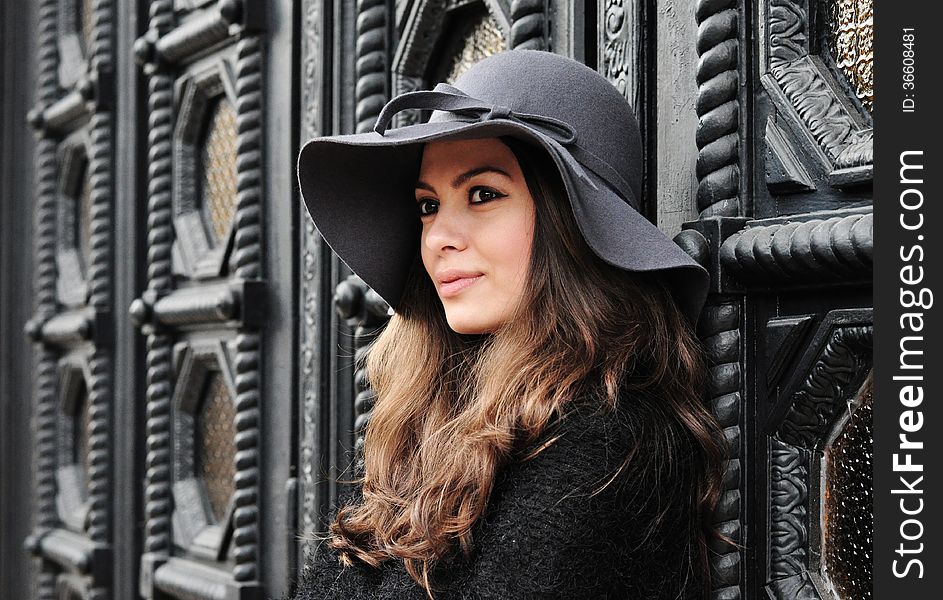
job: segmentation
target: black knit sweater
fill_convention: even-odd
[[[555,423],[536,444],[526,447],[520,455],[558,434],[558,439],[533,459],[512,461],[498,473],[485,515],[473,525],[474,554],[467,561],[460,553],[431,569],[435,600],[478,599],[552,598],[694,599],[702,597],[688,503],[691,481],[692,447],[687,435],[656,401],[623,397],[620,410],[609,412],[576,403],[569,415]],[[376,569],[356,561],[350,568],[339,565],[335,551],[323,542],[307,567],[293,599],[427,599],[425,591],[409,577],[401,560],[388,560]],[[589,495],[612,478],[635,444],[639,446],[631,461],[600,494]],[[656,524],[655,515],[663,511],[665,516]]]

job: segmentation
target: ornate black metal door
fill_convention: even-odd
[[[293,168],[300,142],[315,135],[367,131],[391,95],[453,80],[474,61],[505,48],[529,47],[567,54],[599,70],[634,104],[642,127],[646,154],[646,213],[712,272],[712,293],[699,326],[712,365],[708,399],[725,428],[730,452],[724,494],[713,520],[738,545],[715,545],[713,594],[719,598],[870,597],[871,214],[871,3],[848,0],[673,1],[665,0],[149,0],[33,0],[19,10],[0,4],[4,56],[0,230],[3,409],[0,436],[3,528],[0,573],[4,595],[44,598],[259,598],[284,592],[306,557],[301,534],[325,530],[324,518],[356,467],[373,398],[363,373],[353,369],[368,336],[386,323],[388,308],[329,251],[300,205]],[[399,125],[424,117],[407,113]]]
[[[244,598],[260,587],[259,553],[263,336],[260,332],[265,294],[262,225],[262,43],[256,31],[261,25],[251,3],[151,3],[148,32],[136,42],[136,52],[148,75],[148,273],[147,290],[132,304],[131,313],[146,337],[147,386],[145,524],[140,586],[145,596],[205,594],[209,586]]]
[[[702,317],[701,332],[713,365],[710,392],[715,411],[725,426],[732,453],[726,491],[717,517],[720,529],[745,546],[740,552],[728,547],[718,556],[715,585],[728,597],[811,598],[866,598],[871,597],[871,470],[872,258],[873,242],[872,191],[873,16],[871,2],[768,0],[753,6],[707,2],[698,5],[698,205],[701,215],[677,239],[712,270],[715,291]]]
[[[291,231],[299,209],[290,201],[297,137],[265,125],[284,113],[283,130],[291,129],[295,71],[267,72],[268,54],[292,56],[295,16],[291,2],[170,0],[136,3],[46,0],[35,3],[36,97],[28,117],[37,134],[34,168],[35,251],[26,259],[34,266],[34,313],[24,329],[34,344],[32,530],[26,540],[4,539],[4,557],[24,543],[34,557],[32,576],[3,568],[11,589],[25,590],[28,581],[35,597],[260,597],[265,589],[281,590],[293,568],[293,500],[294,439],[293,331],[294,312],[296,271],[291,260],[277,260],[296,246]],[[5,51],[26,60],[29,48],[5,47]]]
[[[36,105],[27,118],[38,134],[35,158],[35,312],[25,331],[37,345],[35,360],[33,469],[35,525],[24,544],[37,560],[36,589],[38,597],[108,597],[110,574],[106,567],[114,550],[112,543],[112,478],[114,458],[111,443],[113,348],[109,339],[109,320],[114,311],[112,267],[113,234],[111,224],[114,190],[113,174],[114,132],[113,90],[114,52],[110,1],[69,4],[48,1],[39,3],[37,85]]]

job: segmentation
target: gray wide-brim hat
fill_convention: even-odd
[[[552,157],[561,174],[575,219],[589,247],[604,261],[631,272],[656,272],[670,289],[679,307],[693,324],[705,300],[709,282],[708,272],[638,212],[642,173],[642,147],[638,124],[631,105],[606,78],[578,61],[549,52],[533,50],[510,50],[487,57],[471,67],[451,84],[439,83],[434,89],[404,93],[390,100],[383,108],[372,132],[318,137],[306,142],[299,155],[298,168],[301,193],[312,220],[334,252],[394,309],[402,298],[408,272],[419,250],[421,227],[414,196],[424,142],[510,135],[542,148]],[[428,122],[387,129],[394,114],[407,108],[433,110]]]

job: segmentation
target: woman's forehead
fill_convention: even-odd
[[[516,173],[520,172],[516,157],[509,147],[498,138],[484,138],[453,140],[438,140],[424,144],[418,179],[429,182],[429,178],[438,178],[490,165],[514,178]]]
[[[497,137],[489,137],[485,138],[436,140],[424,144],[422,154],[423,164],[445,162],[467,162],[477,160],[486,156],[493,159],[515,160],[514,154],[508,146]]]

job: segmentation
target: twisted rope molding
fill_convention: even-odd
[[[39,538],[58,524],[56,504],[56,488],[55,472],[57,465],[57,442],[56,421],[58,409],[57,402],[57,394],[58,380],[56,372],[56,356],[51,350],[42,349],[39,354],[37,365],[38,374],[35,391],[36,403],[34,408],[35,448],[34,462],[35,474],[36,524],[30,543],[34,552],[38,549],[38,545],[32,546]],[[41,560],[34,563],[37,597],[42,600],[52,600],[57,597],[55,590],[56,574],[48,569],[44,569]]]
[[[167,557],[171,546],[171,443],[172,339],[167,333],[154,329],[146,335],[146,421],[145,524],[144,552]],[[157,295],[173,289],[171,251],[173,239],[172,206],[172,168],[173,78],[165,73],[155,70],[148,80],[148,203],[147,262],[148,290]],[[173,0],[154,0],[150,6],[150,29],[162,33],[173,28]]]
[[[90,214],[90,263],[88,271],[89,293],[89,304],[95,308],[108,309],[111,305],[111,261],[112,257],[110,228],[111,224],[112,175],[111,171],[112,155],[112,132],[111,113],[98,110],[92,117],[90,123],[90,144],[88,162],[91,201]],[[93,18],[93,37],[91,62],[96,68],[111,70],[111,39],[112,35],[111,0],[95,0]]]
[[[512,0],[510,7],[510,15],[511,27],[509,45],[511,49],[523,48],[524,49],[547,50],[549,45],[546,32],[547,24],[545,0]]]
[[[772,281],[783,282],[831,279],[851,279],[869,277],[872,271],[873,255],[873,213],[770,225],[749,227],[729,237],[719,249],[721,263],[731,274],[744,281]]]
[[[742,498],[741,489],[741,399],[742,375],[740,364],[740,305],[738,300],[715,298],[702,310],[698,333],[703,342],[708,361],[711,366],[708,385],[711,409],[723,428],[728,451],[721,497],[712,517],[714,527],[735,542],[742,543],[741,508]],[[740,579],[742,558],[738,549],[722,542],[711,541],[712,587],[713,597],[734,600],[741,598]]]
[[[36,208],[35,221],[36,241],[35,245],[36,263],[36,276],[34,282],[36,309],[41,319],[52,315],[56,307],[56,223],[57,219],[56,202],[56,143],[43,137],[38,141],[36,151]],[[48,0],[39,7],[39,58],[38,91],[39,101],[44,104],[54,101],[58,90],[55,71],[57,58],[55,0]]]
[[[254,333],[241,333],[236,337],[235,380],[235,424],[236,428],[235,441],[236,448],[235,463],[236,469],[235,480],[233,525],[234,529],[232,553],[236,562],[233,572],[233,578],[241,583],[258,580],[259,536],[258,494],[260,473],[259,440],[260,412],[260,392],[261,335]]]
[[[111,92],[100,89],[103,82],[98,74],[113,71],[113,29],[111,0],[95,0],[93,6],[90,69],[95,75],[97,94],[96,111],[90,121],[91,139],[88,171],[91,191],[90,230],[89,304],[97,310],[111,312],[113,302],[112,287],[112,238],[111,234],[113,189],[112,175],[113,155],[112,149],[113,131],[111,113],[102,111],[101,96]],[[112,495],[111,490],[112,455],[111,432],[113,394],[111,377],[112,367],[111,351],[107,348],[97,347],[89,362],[90,374],[88,397],[90,415],[88,449],[89,479],[88,490],[90,504],[88,534],[92,541],[99,544],[109,544],[111,540]],[[98,584],[89,594],[90,599],[108,598],[109,588]]]
[[[236,104],[237,154],[236,158],[237,184],[234,245],[232,263],[236,277],[247,280],[261,278],[261,219],[262,109],[262,71],[261,44],[257,36],[242,38],[237,45],[236,76],[235,88],[236,94]]]
[[[262,336],[257,331],[241,330],[235,338],[235,442],[236,446],[235,469],[233,554],[235,561],[233,576],[239,583],[258,580],[259,536],[258,493],[260,474],[259,439]],[[233,260],[236,278],[260,280],[262,243],[261,214],[262,112],[262,69],[261,44],[258,36],[249,36],[238,41],[236,66],[237,190]]]
[[[370,387],[369,374],[365,366],[368,344],[371,339],[381,332],[385,319],[383,324],[372,328],[359,325],[355,328],[355,343],[354,362],[356,366],[354,374],[354,389],[355,393],[354,406],[355,422],[354,420],[355,443],[354,450],[356,457],[355,471],[357,476],[361,476],[365,473],[364,447],[366,428],[370,420],[377,396],[374,390]]]
[[[28,543],[32,552],[37,553],[39,538],[58,524],[56,500],[57,435],[56,431],[57,405],[57,366],[55,353],[43,345],[38,348],[36,361],[37,375],[34,391],[33,421],[34,427],[34,493],[36,510],[35,527]],[[36,151],[34,244],[35,268],[34,290],[35,298],[35,315],[30,329],[38,329],[56,310],[56,278],[57,192],[56,142],[43,137],[37,141]],[[37,98],[40,106],[50,106],[58,97],[57,0],[45,0],[39,5],[37,30],[38,38]],[[35,560],[33,573],[37,597],[41,600],[53,600],[56,596],[56,574],[43,566],[42,560]]]
[[[363,452],[365,431],[376,399],[376,393],[369,386],[369,375],[365,366],[365,360],[368,345],[381,331],[389,320],[388,312],[389,306],[383,299],[356,275],[351,275],[336,287],[334,301],[338,315],[347,320],[354,333],[354,390],[355,476],[363,476],[364,469]]]
[[[357,35],[355,45],[356,62],[355,117],[357,133],[371,131],[378,115],[387,100],[387,73],[388,67],[387,34],[388,9],[386,0],[357,0]]]
[[[113,70],[113,38],[114,26],[112,18],[112,0],[93,0],[93,18],[92,38],[90,46],[90,65],[92,72],[109,71]]]
[[[90,361],[89,401],[90,421],[88,457],[89,465],[89,477],[88,490],[90,503],[88,535],[94,542],[106,544],[110,541],[111,486],[111,353],[108,347],[96,347]],[[111,115],[106,112],[94,114],[91,121],[91,146],[89,164],[91,192],[89,302],[95,309],[109,312],[112,303],[111,274],[112,254],[111,224],[112,182]]]
[[[695,13],[698,28],[696,45],[699,58],[696,75],[698,87],[696,110],[699,120],[696,135],[697,152],[696,175],[698,180],[697,203],[701,218],[716,216],[737,216],[741,211],[739,197],[741,182],[739,162],[739,76],[738,64],[739,44],[739,0],[698,0]]]

